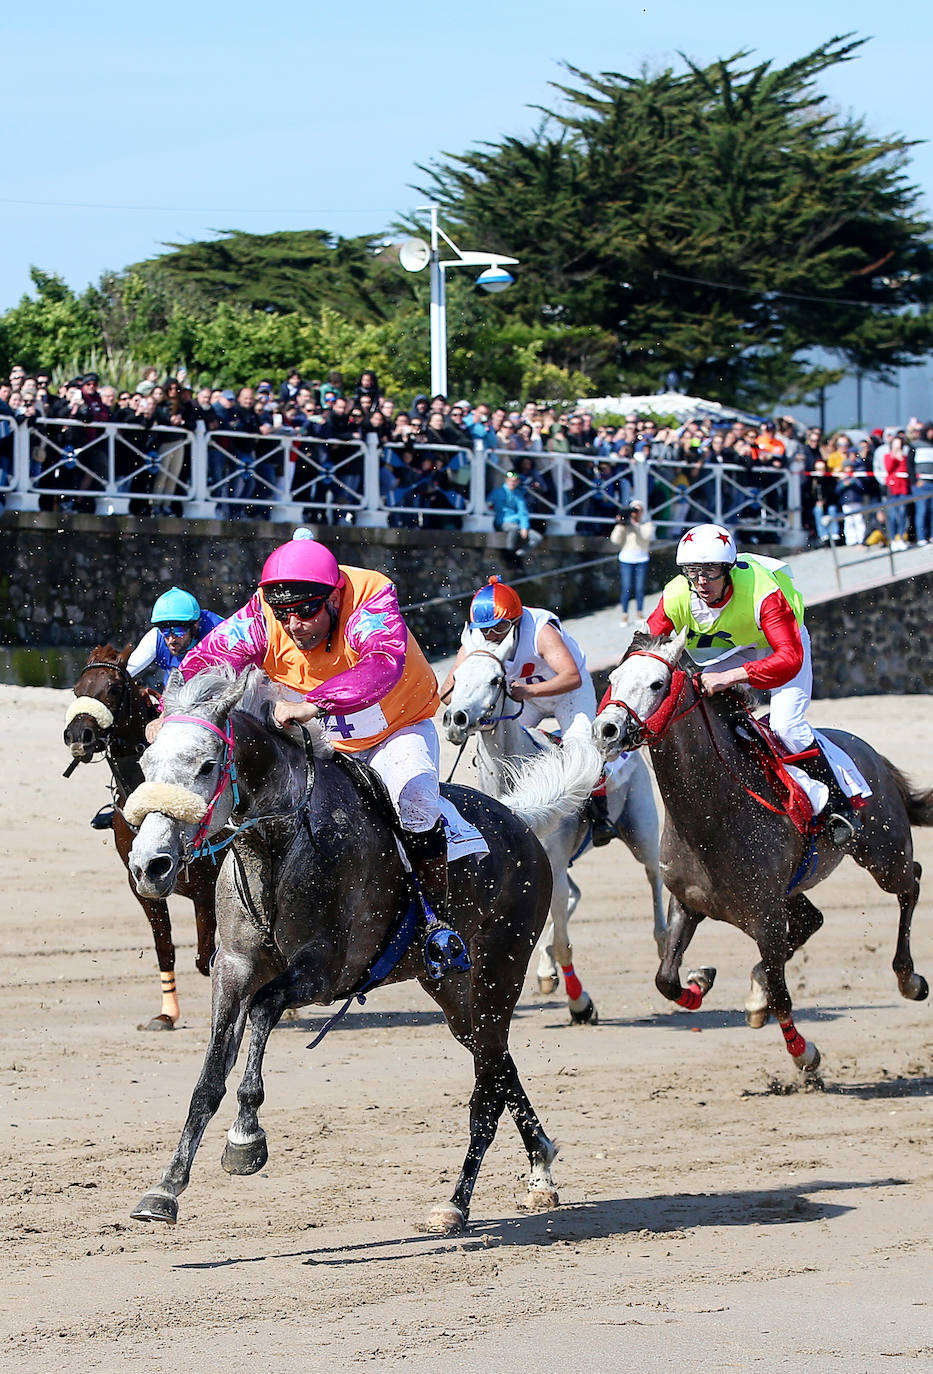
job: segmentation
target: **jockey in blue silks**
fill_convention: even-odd
[[[137,677],[154,663],[163,670],[163,682],[167,681],[170,671],[178,667],[188,650],[222,621],[223,617],[211,611],[202,611],[195,597],[189,592],[177,587],[173,587],[158,597],[153,607],[150,622],[153,628],[146,633],[129,658],[126,669],[132,677]]]

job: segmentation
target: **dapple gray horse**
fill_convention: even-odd
[[[555,745],[542,730],[522,726],[521,705],[508,698],[504,664],[514,652],[514,631],[500,643],[477,648],[468,628],[461,638],[467,654],[455,671],[453,688],[442,721],[448,741],[461,746],[474,733],[477,738],[476,761],[480,787],[492,796],[507,797],[515,765],[529,762],[544,751],[555,751]],[[567,818],[547,835],[539,835],[550,860],[554,882],[549,922],[540,943],[537,973],[540,991],[550,993],[558,986],[559,968],[564,972],[571,1017],[576,1022],[596,1022],[596,1010],[589,993],[583,987],[574,968],[568,925],[580,899],[580,889],[569,874],[570,863],[585,844],[589,827],[584,810]],[[638,754],[632,754],[606,781],[609,814],[631,854],[644,867],[651,894],[655,940],[659,954],[663,952],[666,928],[662,882],[658,865],[659,825],[648,769]]]
[[[395,931],[414,913],[411,884],[397,844],[398,821],[375,773],[336,754],[316,725],[302,740],[269,726],[269,684],[256,669],[232,681],[229,672],[204,672],[185,685],[177,672],[170,677],[163,727],[141,761],[146,781],[127,801],[127,817],[139,826],[130,863],[138,889],[162,896],[170,893],[192,849],[232,824],[232,840],[217,883],[218,947],[212,970],[213,1006],[210,1042],[178,1147],[160,1182],[135,1207],[134,1218],[173,1223],[202,1133],[221,1102],[249,1015],[252,1031],[236,1119],[229,1132],[222,1162],[229,1173],[252,1174],[265,1164],[268,1147],[257,1115],[264,1096],[261,1064],[269,1035],[286,1008],[349,999],[361,990]],[[419,941],[409,944],[385,982],[416,978],[440,1006],[455,1037],[474,1055],[475,1085],[470,1105],[470,1143],[451,1202],[432,1211],[429,1228],[449,1233],[465,1226],[476,1177],[504,1107],[510,1109],[531,1160],[528,1206],[549,1207],[557,1201],[549,1169],[556,1153],[526,1096],[508,1049],[509,1026],[531,952],[546,918],[552,884],[547,857],[527,822],[546,827],[550,815],[581,805],[580,789],[567,769],[538,769],[528,788],[515,793],[514,811],[470,788],[445,788],[464,818],[479,829],[490,851],[457,859],[450,868],[450,919],[468,943],[473,967],[434,983],[426,975]]]
[[[804,1072],[818,1068],[820,1052],[795,1029],[785,975],[786,961],[822,926],[823,915],[805,894],[834,870],[848,851],[882,889],[898,897],[900,920],[893,966],[902,997],[918,1001],[928,997],[928,981],[915,971],[910,948],[911,919],[919,894],[920,865],[914,861],[911,825],[933,826],[933,791],[916,792],[898,769],[861,739],[839,730],[825,732],[852,760],[873,791],[862,811],[863,827],[845,849],[835,848],[825,836],[803,834],[784,811],[785,796],[772,780],[757,748],[747,741],[749,715],[742,698],[731,691],[710,697],[700,694],[692,660],[682,662],[686,633],[664,640],[637,634],[621,664],[611,676],[611,698],[596,718],[593,738],[606,753],[648,743],[666,812],[660,863],[671,895],[667,944],[656,979],[660,992],[683,1007],[696,1009],[711,985],[715,970],[699,969],[681,986],[680,963],[699,923],[706,917],[728,922],[752,936],[760,953],[746,1007],[748,1023],[757,1029],[774,1013],[795,1064]]]

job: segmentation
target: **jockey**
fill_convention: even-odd
[[[195,597],[189,592],[178,587],[172,587],[157,598],[149,620],[152,626],[133,651],[127,663],[127,670],[132,677],[137,677],[154,663],[163,670],[165,682],[171,670],[179,666],[186,653],[223,619],[212,611],[202,611]]]
[[[463,940],[447,926],[447,843],[439,806],[439,743],[433,717],[438,705],[436,677],[400,614],[395,585],[381,573],[338,564],[333,554],[303,529],[290,542],[275,549],[264,564],[257,591],[248,602],[189,651],[180,668],[186,680],[205,668],[226,664],[238,672],[251,665],[260,666],[272,681],[290,689],[298,699],[276,701],[273,715],[279,725],[319,718],[330,730],[335,750],[356,755],[381,777],[399,814],[406,848],[423,900],[428,921],[424,946],[426,964],[432,976],[470,967]]]
[[[576,640],[563,629],[557,615],[546,609],[524,606],[517,592],[494,575],[472,598],[468,625],[473,643],[472,648],[462,645],[439,693],[442,701],[452,692],[455,671],[467,654],[486,643],[500,644],[514,631],[514,642],[503,665],[508,685],[508,695],[523,706],[523,721],[532,728],[548,717],[555,717],[565,738],[590,738],[596,711],[596,697],[592,679],[587,669],[585,655]],[[592,841],[595,847],[606,844],[618,834],[610,819],[604,793],[591,797]]]
[[[195,597],[190,592],[173,586],[158,597],[152,609],[150,623],[153,627],[143,637],[126,662],[127,672],[135,679],[154,663],[163,670],[163,684],[173,668],[179,667],[182,659],[189,649],[221,621],[222,617],[210,611],[202,611]],[[114,812],[113,806],[103,806],[89,822],[93,828],[103,830],[112,828]]]
[[[677,545],[676,561],[681,573],[664,586],[661,601],[646,621],[649,632],[657,637],[687,629],[686,649],[701,667],[700,686],[709,696],[746,682],[760,691],[770,691],[770,727],[792,754],[815,748],[818,756],[801,762],[813,783],[824,784],[829,793],[825,808],[825,828],[834,846],[845,846],[861,827],[861,821],[805,717],[811,699],[812,681],[810,638],[804,623],[804,603],[787,570],[777,561],[754,555],[738,555],[733,535],[717,524],[700,524],[688,530]],[[814,816],[818,816],[822,794],[814,787],[807,789]]]

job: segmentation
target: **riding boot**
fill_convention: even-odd
[[[431,978],[438,980],[450,971],[467,971],[471,964],[464,940],[448,923],[447,841],[442,819],[438,820],[430,830],[422,832],[404,831],[404,842],[426,918],[421,934],[426,971]]]
[[[590,795],[588,806],[588,815],[591,826],[591,840],[594,847],[601,847],[608,844],[612,839],[617,838],[619,833],[614,823],[609,817],[607,796],[603,793]]]
[[[823,822],[823,829],[835,847],[845,847],[862,828],[862,821],[850,798],[844,792],[826,756],[813,741],[818,750],[817,757],[806,761],[806,771],[811,778],[826,785],[829,792],[828,804],[820,814]]]
[[[97,830],[113,829],[114,806],[105,806],[100,808],[90,822],[91,827]]]

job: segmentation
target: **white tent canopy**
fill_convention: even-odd
[[[592,414],[610,412],[625,414],[636,413],[672,414],[681,422],[693,419],[708,418],[728,422],[736,419],[751,424],[759,424],[762,417],[718,402],[672,392],[651,395],[625,395],[596,398],[581,398],[577,403],[577,409]]]

